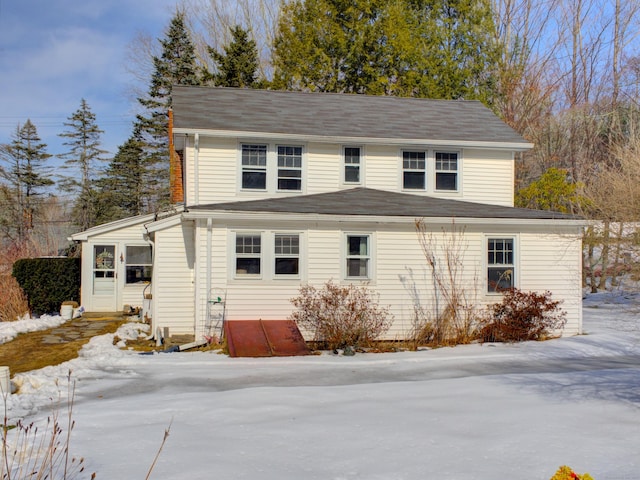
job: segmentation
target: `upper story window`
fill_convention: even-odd
[[[150,245],[128,245],[126,248],[126,259],[125,263],[126,267],[126,284],[147,283],[151,281],[152,265],[152,251]]]
[[[274,234],[274,271],[275,275],[299,275],[300,240],[298,234]]]
[[[422,151],[403,151],[403,189],[418,190],[426,190],[426,152]]]
[[[361,151],[360,147],[345,147],[343,151],[344,157],[344,183],[358,184],[361,183]]]
[[[509,238],[488,238],[487,245],[488,258],[487,263],[488,293],[492,293],[499,292],[506,289],[515,287],[515,266],[514,249],[515,239],[511,237]]]
[[[370,235],[354,234],[347,234],[346,239],[346,278],[355,278],[366,279],[370,278],[371,249],[370,240]]]
[[[235,270],[237,276],[259,276],[261,273],[261,236],[259,233],[253,234],[242,234],[238,233],[236,236],[236,246],[235,244],[236,260]]]
[[[294,145],[252,144],[242,144],[239,177],[239,186],[241,190],[248,191],[274,192],[278,191],[291,192],[301,192],[303,188],[303,172],[304,166],[303,147]]]
[[[267,145],[245,145],[242,145],[242,189],[266,190],[267,170]]]
[[[450,152],[435,152],[435,190],[454,191],[458,191],[458,154]]]
[[[300,191],[302,188],[302,147],[298,146],[277,146],[278,182],[278,190],[289,190]]]

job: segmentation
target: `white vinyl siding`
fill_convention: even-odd
[[[193,334],[195,313],[194,308],[194,271],[195,253],[193,249],[194,230],[190,223],[172,226],[155,233],[155,243],[156,247],[154,269],[154,280],[152,285],[153,295],[153,321],[155,326],[160,328],[169,327],[171,334]]]
[[[298,295],[300,286],[306,283],[320,288],[328,281],[341,284],[360,283],[360,279],[345,279],[343,266],[346,234],[375,236],[371,251],[371,261],[376,265],[370,279],[364,284],[375,294],[379,294],[380,305],[389,307],[395,321],[385,339],[404,338],[410,333],[417,310],[433,315],[436,303],[432,272],[423,254],[412,222],[399,225],[359,225],[367,230],[362,232],[345,230],[339,224],[318,224],[312,228],[292,230],[290,226],[271,221],[253,225],[263,233],[263,265],[274,260],[274,255],[267,261],[265,252],[275,252],[274,242],[267,248],[269,236],[300,234],[300,265],[306,269],[304,276],[284,279],[269,275],[257,281],[237,279],[229,272],[226,257],[235,247],[235,225],[213,227],[211,237],[211,286],[226,291],[226,318],[230,320],[285,319],[294,311],[290,299]],[[481,226],[456,225],[457,231],[464,231],[461,252],[464,265],[459,277],[469,299],[480,308],[487,304],[499,301],[499,295],[487,295],[485,280],[487,237],[517,238],[518,274],[518,287],[524,290],[552,290],[554,299],[563,300],[562,306],[568,313],[567,333],[578,333],[581,321],[580,258],[579,233],[577,229],[566,229],[550,234],[531,228],[531,233],[526,233],[521,226],[517,233],[508,230],[488,235]],[[200,289],[201,315],[205,312],[207,274],[206,269],[206,229],[203,221],[199,235],[198,258],[202,260],[197,280],[203,285]],[[435,250],[440,257],[448,241],[452,224],[440,224],[428,227]],[[550,278],[549,271],[559,272]]]
[[[581,236],[579,229],[575,229],[572,233],[557,232],[557,234],[539,233],[520,234],[519,238],[520,252],[520,272],[519,276],[520,290],[543,292],[547,290],[552,291],[552,299],[562,301],[560,308],[567,312],[568,321],[564,331],[565,336],[581,333],[582,317],[582,292],[581,283],[582,279],[581,264],[582,259]]]
[[[306,186],[308,194],[321,193],[338,190],[341,184],[342,154],[341,150],[342,146],[338,144],[311,143],[307,145],[307,175],[308,181]],[[347,186],[344,188],[351,188],[351,186]]]
[[[507,206],[513,206],[514,184],[514,164],[511,152],[506,152],[491,150],[464,149],[464,161],[462,167],[463,195],[462,199],[473,202]]]
[[[187,205],[202,204],[208,204],[221,201],[229,201],[237,197],[236,178],[237,173],[238,143],[235,139],[225,139],[214,137],[209,137],[201,135],[199,139],[198,164],[197,170],[199,175],[199,181],[195,182],[195,151],[193,147],[193,138],[190,138],[189,146],[185,152],[185,172],[187,183],[186,187]],[[196,183],[199,189],[197,196],[195,190]]]
[[[325,143],[311,142],[303,148],[302,181],[302,190],[277,190],[278,170],[275,150],[278,145],[291,145],[285,141],[253,141],[241,142],[231,139],[222,139],[201,135],[199,139],[198,164],[199,180],[197,184],[200,191],[195,195],[194,163],[195,154],[192,137],[185,152],[185,165],[187,204],[192,205],[196,203],[205,204],[243,199],[249,200],[283,195],[323,193],[357,186],[422,195],[449,197],[475,202],[509,206],[513,205],[514,166],[511,152],[495,150],[467,149],[453,150],[428,146],[400,148],[396,146],[380,145],[366,145],[366,163],[364,159],[365,146],[361,147],[360,184],[344,183],[344,145],[336,143]],[[267,174],[267,183],[271,182],[266,190],[241,190],[240,148],[242,144],[253,145],[269,145],[273,159],[271,169]],[[425,189],[403,189],[402,150],[413,151],[422,151],[426,153],[425,178]],[[437,189],[436,152],[455,153],[457,158],[456,190]]]
[[[104,311],[123,311],[124,305],[141,306],[142,302],[143,291],[147,285],[146,283],[126,283],[126,267],[125,258],[127,245],[149,245],[145,238],[145,230],[141,223],[93,235],[83,244],[82,269],[82,275],[81,303],[87,311],[99,312]],[[114,256],[115,278],[113,293],[110,299],[100,298],[93,295],[93,252],[96,245],[115,246]],[[123,257],[123,262],[119,262],[121,253]]]

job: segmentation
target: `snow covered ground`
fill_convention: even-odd
[[[584,335],[545,342],[473,345],[405,353],[359,354],[354,357],[327,355],[291,358],[235,359],[211,352],[141,355],[114,347],[112,334],[95,338],[81,351],[81,357],[65,364],[15,376],[22,392],[7,399],[8,415],[44,422],[59,391],[66,391],[66,377],[70,368],[77,383],[71,448],[74,454],[85,457],[88,470],[97,472],[97,479],[144,479],[169,424],[171,433],[150,478],[155,479],[294,479],[317,480],[394,479],[487,479],[549,479],[560,465],[568,464],[579,473],[588,472],[597,480],[638,479],[640,475],[640,295],[609,293],[589,296],[584,303]],[[130,323],[118,335],[134,335],[138,328]]]

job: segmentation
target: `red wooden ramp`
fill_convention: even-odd
[[[287,356],[308,355],[310,352],[295,322],[288,320],[242,320],[230,321],[226,320],[224,324],[224,330],[229,351],[231,357],[254,357]]]

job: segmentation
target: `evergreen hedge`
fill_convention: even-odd
[[[15,262],[13,266],[12,274],[15,278],[27,297],[30,312],[35,315],[52,314],[58,314],[63,301],[80,301],[81,267],[80,258],[69,258],[57,257],[55,258],[44,258],[22,259]]]

